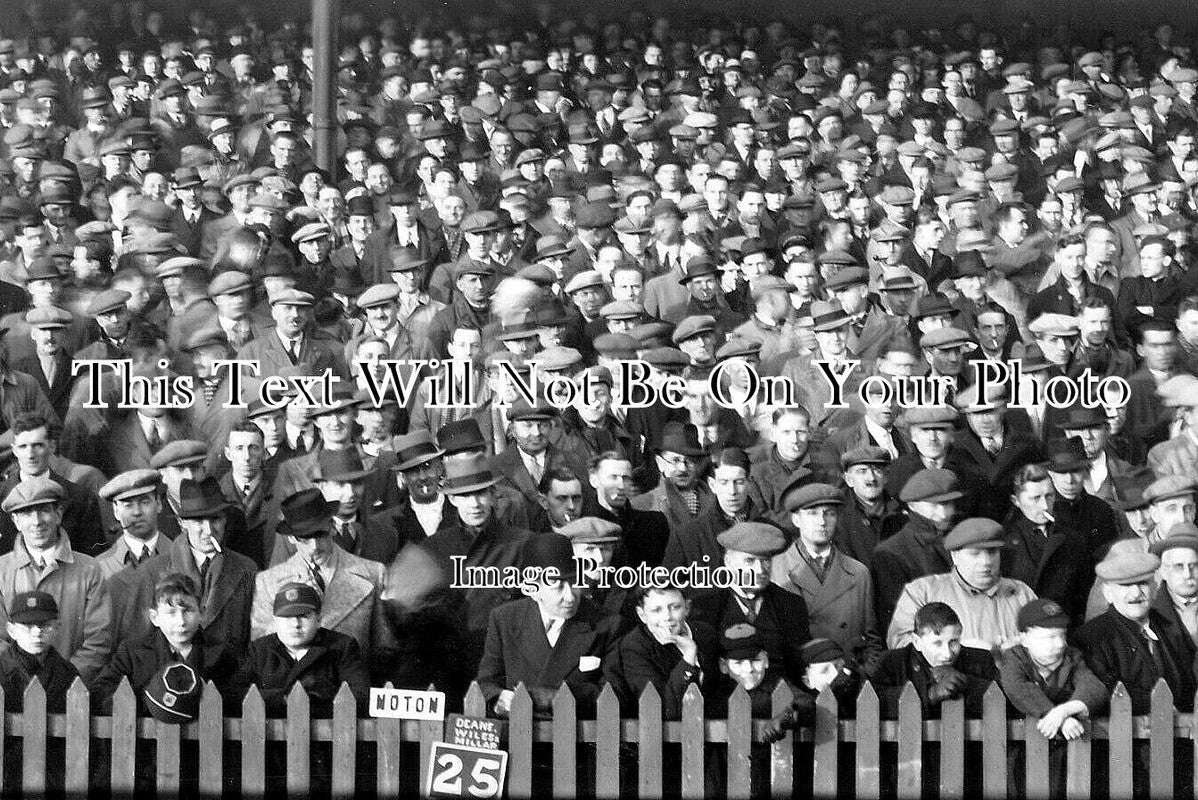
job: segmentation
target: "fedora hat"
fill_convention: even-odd
[[[230,505],[221,492],[219,484],[215,478],[209,477],[201,481],[185,479],[181,482],[179,492],[179,505],[177,516],[183,519],[199,519],[221,516]]]
[[[437,433],[437,443],[443,454],[448,455],[473,450],[487,448],[487,443],[476,420],[472,418],[468,418],[449,423],[440,428]]]
[[[448,495],[471,494],[493,486],[498,482],[485,457],[481,455],[472,455],[446,461],[445,478],[443,482],[443,492]]]
[[[390,469],[400,471],[412,469],[423,464],[441,457],[445,454],[437,448],[429,431],[422,430],[393,438],[392,446],[396,457],[396,462]]]
[[[663,431],[659,453],[670,452],[693,458],[701,457],[706,454],[699,441],[697,429],[693,424],[674,421],[667,423]]]
[[[356,449],[349,448],[341,450],[322,449],[311,471],[312,480],[322,480],[348,483],[364,480],[374,472],[365,468]]]
[[[339,503],[325,500],[319,489],[309,488],[295,493],[283,500],[281,505],[282,519],[279,524],[279,534],[301,538],[312,538],[329,533],[332,516]]]

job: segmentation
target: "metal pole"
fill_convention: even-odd
[[[312,29],[314,56],[313,97],[314,159],[317,166],[329,173],[331,180],[336,180],[336,153],[337,109],[335,84],[337,69],[339,21],[339,0],[312,0]]]

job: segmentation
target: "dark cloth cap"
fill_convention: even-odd
[[[727,550],[743,552],[760,557],[773,557],[786,548],[788,542],[780,529],[770,523],[746,521],[737,523],[717,536],[718,543]]]
[[[820,637],[811,640],[803,645],[800,651],[803,663],[808,666],[816,664],[830,662],[845,658],[845,655],[840,645],[834,640],[824,637]]]
[[[913,475],[901,489],[899,498],[903,503],[916,502],[929,502],[940,503],[958,499],[965,495],[959,488],[957,477],[952,471],[944,469],[923,469]]]
[[[153,717],[161,722],[176,724],[182,724],[198,719],[203,686],[202,680],[190,665],[179,661],[171,661],[156,672],[143,692],[147,707]]]
[[[959,522],[943,539],[944,548],[950,552],[966,548],[978,548],[985,549],[1002,547],[1005,541],[1004,530],[1001,524],[992,520],[984,518],[971,518]]]
[[[1033,627],[1068,629],[1070,622],[1069,616],[1057,602],[1046,598],[1038,598],[1030,601],[1019,610],[1017,617],[1017,627],[1020,632]]]
[[[783,495],[783,506],[789,512],[794,512],[802,509],[830,505],[840,506],[844,502],[840,493],[834,486],[824,483],[806,483],[806,484],[785,488]]]
[[[747,623],[741,623],[721,631],[720,652],[721,657],[728,659],[748,659],[755,658],[766,649],[765,642],[755,627]]]
[[[320,611],[322,607],[322,598],[316,588],[306,583],[293,582],[283,585],[276,594],[273,601],[273,615],[279,617],[296,617]]]
[[[43,591],[30,591],[14,594],[8,610],[9,621],[20,624],[41,624],[58,618],[59,614],[58,606],[53,596]]]

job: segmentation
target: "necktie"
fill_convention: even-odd
[[[535,484],[539,484],[543,475],[543,470],[536,458],[531,458],[528,464],[529,474]]]
[[[309,566],[312,579],[318,589],[322,594],[326,589],[326,583],[318,567],[314,563],[310,563]]]
[[[299,345],[298,340],[291,340],[287,349],[287,354],[292,365],[298,364],[299,358]]]
[[[244,500],[248,502],[251,496],[253,489],[249,484],[246,484],[241,487],[241,492]]]
[[[156,424],[152,424],[149,429],[147,435],[147,441],[152,451],[156,451],[162,444],[162,440]]]
[[[999,449],[997,441],[994,437],[984,437],[983,442],[988,453],[992,456],[996,455],[998,453]]]
[[[206,596],[208,588],[212,558],[210,557],[205,559],[200,565],[199,570],[201,581],[201,596]]]
[[[351,521],[346,523],[339,522],[335,523],[336,527],[336,532],[335,541],[342,549],[348,552],[353,552],[355,547],[356,539],[354,535],[354,527],[355,523]]]
[[[1149,636],[1146,630],[1143,635],[1149,652],[1156,666],[1158,673],[1158,677],[1163,677],[1165,674],[1164,664],[1158,643]]]
[[[757,611],[753,602],[745,600],[741,600],[746,621],[750,624],[754,624],[757,616]]]
[[[555,646],[559,638],[561,630],[561,624],[562,620],[558,618],[551,618],[546,626],[546,635],[551,647]]]

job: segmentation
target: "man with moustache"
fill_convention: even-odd
[[[633,498],[630,502],[634,509],[658,511],[665,515],[671,530],[681,530],[694,523],[699,515],[714,499],[701,474],[700,465],[705,453],[698,440],[697,430],[694,425],[677,421],[665,423],[661,444],[654,458],[661,477],[656,488]]]
[[[594,457],[589,465],[588,482],[595,495],[584,500],[583,514],[619,524],[622,532],[622,550],[626,564],[632,566],[646,565],[651,567],[661,565],[670,533],[670,526],[664,513],[652,510],[640,510],[629,503],[633,487],[631,461],[624,455],[610,450]]]
[[[888,488],[885,472],[890,456],[885,449],[866,445],[847,452],[840,459],[845,488],[842,492],[843,502],[836,518],[835,545],[840,551],[869,567],[878,544],[899,532],[908,520],[903,506]]]

